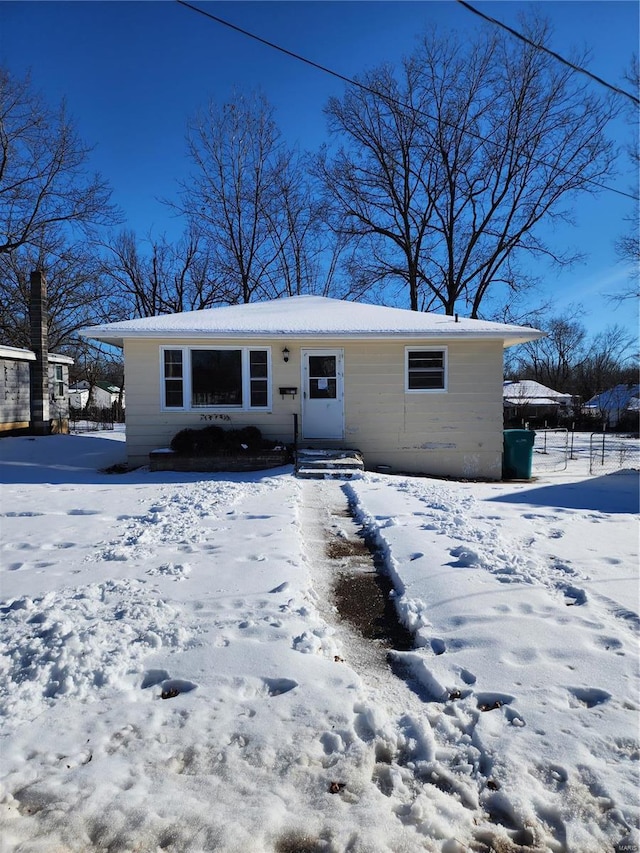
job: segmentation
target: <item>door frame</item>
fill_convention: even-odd
[[[301,348],[301,375],[302,398],[301,402],[302,438],[306,440],[322,440],[327,441],[343,439],[345,428],[344,383],[344,348],[310,347]],[[307,433],[308,417],[306,409],[309,389],[308,362],[308,356],[336,356],[336,395],[335,402],[340,408],[340,433],[325,437],[309,435]]]

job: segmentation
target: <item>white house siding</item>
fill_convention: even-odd
[[[502,344],[498,342],[413,340],[396,342],[356,342],[345,348],[345,391],[347,410],[347,443],[362,449],[368,466],[389,465],[395,470],[451,476],[500,478],[501,474],[502,430]],[[448,391],[404,394],[404,369],[405,347],[429,346],[448,347]]]
[[[69,404],[72,409],[82,409],[87,405],[89,392],[87,389],[80,389],[76,388],[71,388],[69,394]]]
[[[291,443],[293,436],[293,413],[301,415],[302,401],[301,349],[340,349],[344,350],[345,439],[323,443],[328,446],[360,448],[369,467],[386,464],[399,471],[466,477],[500,478],[501,474],[502,431],[502,342],[466,340],[381,340],[337,339],[296,340],[284,337],[233,341],[208,339],[126,339],[125,346],[126,379],[129,402],[126,413],[129,462],[131,466],[147,464],[149,451],[167,446],[175,433],[186,427],[201,427],[213,422],[228,429],[255,424],[267,438]],[[228,410],[195,412],[161,412],[160,346],[229,346],[235,344],[271,348],[273,406],[270,412]],[[405,347],[448,347],[448,391],[405,395]],[[298,395],[282,399],[278,391],[280,385],[297,387]],[[289,348],[289,363],[283,363],[282,347]]]
[[[121,404],[124,409],[125,403],[125,392],[120,393],[120,389],[115,386],[107,386],[114,390],[109,390],[96,384],[91,385],[87,380],[82,380],[77,383],[72,392],[71,398],[71,405],[75,408],[83,408],[88,404],[100,409],[109,409],[114,405],[118,403],[121,397]],[[91,399],[89,403],[89,391],[91,391]]]
[[[150,450],[169,446],[172,436],[185,427],[200,428],[214,423],[226,429],[252,425],[257,426],[266,438],[291,443],[293,439],[293,412],[298,410],[300,395],[282,400],[278,392],[278,386],[291,385],[300,388],[300,375],[293,370],[292,359],[288,365],[283,364],[281,351],[285,344],[264,339],[238,342],[201,339],[143,340],[126,339],[125,344],[126,379],[128,404],[125,414],[129,465],[147,464]],[[160,346],[230,347],[247,345],[272,349],[273,410],[269,412],[259,411],[240,411],[236,409],[175,412],[161,410]]]

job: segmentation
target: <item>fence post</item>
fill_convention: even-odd
[[[572,422],[571,433],[571,450],[570,457],[573,461],[575,459],[574,452],[574,442],[575,426],[575,422]]]

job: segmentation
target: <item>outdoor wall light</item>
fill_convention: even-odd
[[[284,347],[282,351],[283,359],[286,364],[289,360],[289,357],[290,353],[288,348]]]

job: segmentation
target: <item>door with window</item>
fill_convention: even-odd
[[[343,350],[322,350],[310,349],[302,351],[303,386],[302,417],[302,434],[304,439],[340,439],[344,437]]]

